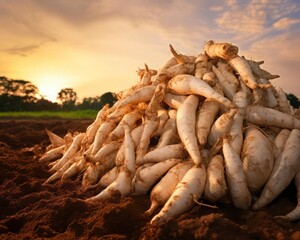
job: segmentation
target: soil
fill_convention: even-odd
[[[259,211],[241,210],[234,208],[231,204],[217,203],[218,209],[209,208],[202,205],[196,205],[188,212],[160,227],[154,227],[149,224],[151,218],[143,215],[150,205],[149,194],[121,198],[117,196],[113,199],[95,204],[89,204],[83,201],[86,198],[97,194],[101,189],[95,189],[84,193],[81,189],[81,175],[77,176],[62,183],[58,182],[51,184],[42,185],[50,175],[46,164],[39,163],[38,159],[44,153],[46,148],[50,143],[46,134],[46,128],[60,136],[64,136],[69,131],[75,131],[84,132],[92,120],[0,120],[0,239],[98,239],[300,239],[300,220],[292,223],[282,220],[274,220],[274,216],[286,214],[294,208],[297,203],[295,186],[291,184],[286,190],[267,207]]]

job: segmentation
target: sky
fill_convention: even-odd
[[[277,74],[281,77],[271,82],[280,87],[286,92],[300,97],[300,0],[184,0],[154,0],[150,1],[138,0],[0,0],[0,76],[5,76],[9,78],[28,80],[37,86],[42,94],[47,98],[54,101],[59,91],[64,88],[73,88],[79,98],[100,96],[106,92],[118,92],[126,89],[137,83],[139,78],[136,72],[139,68],[144,68],[145,62],[151,69],[159,69],[171,56],[169,49],[169,43],[179,52],[186,55],[197,55],[202,52],[205,42],[212,40],[219,42],[229,42],[239,46],[239,54],[249,59],[266,62],[261,66],[273,74]]]

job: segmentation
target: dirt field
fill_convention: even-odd
[[[63,185],[59,182],[43,186],[43,182],[50,176],[47,166],[37,161],[49,143],[45,130],[46,128],[63,137],[69,131],[84,131],[91,121],[65,120],[0,120],[0,239],[129,239],[300,239],[300,221],[293,223],[283,221],[273,220],[273,216],[285,214],[294,208],[297,202],[295,189],[292,184],[268,207],[256,212],[235,209],[231,204],[218,204],[219,209],[213,209],[197,205],[187,213],[161,227],[153,227],[149,225],[150,218],[144,217],[144,211],[148,209],[150,205],[149,195],[144,195],[122,198],[118,198],[93,205],[86,203],[82,200],[97,193],[102,189],[97,189],[85,193],[81,193],[81,176],[68,180]]]

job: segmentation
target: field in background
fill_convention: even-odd
[[[75,111],[36,111],[16,112],[0,112],[0,118],[25,118],[44,119],[94,119],[96,116],[98,112],[97,110],[77,110]]]

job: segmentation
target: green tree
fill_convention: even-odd
[[[108,92],[104,93],[102,96],[101,94],[100,100],[101,98],[101,103],[102,107],[106,104],[108,103],[110,106],[110,107],[113,106],[114,103],[118,100],[116,94],[111,92]]]
[[[0,108],[1,111],[16,111],[31,110],[35,109],[31,109],[41,96],[38,89],[35,85],[28,81],[24,80],[16,80],[7,78],[2,76],[0,79],[0,101],[1,99]]]
[[[64,109],[70,110],[75,108],[75,104],[77,100],[78,99],[77,94],[72,88],[64,88],[63,90],[62,88],[58,94],[57,99],[61,102]]]
[[[109,104],[110,106],[111,107],[117,100],[116,94],[109,92],[107,92],[100,96],[83,98],[82,102],[76,106],[80,109],[91,109],[100,110],[105,104]]]
[[[298,98],[293,94],[289,93],[290,94],[286,94],[287,98],[290,102],[291,105],[295,108],[299,108],[300,106],[300,102]]]
[[[38,97],[42,97],[41,96],[37,87],[29,81],[24,80],[20,80],[8,79],[5,77],[0,77],[0,94],[3,95],[18,96],[23,97],[25,101],[30,102],[36,101]]]
[[[54,103],[44,98],[39,99],[36,103],[34,103],[33,109],[39,111],[45,110],[52,111],[58,110],[60,109],[60,105],[59,107],[58,103]]]
[[[94,97],[90,97],[84,98],[83,99],[80,105],[78,105],[78,108],[83,109],[93,109],[97,110],[101,109],[101,98],[98,96]]]

